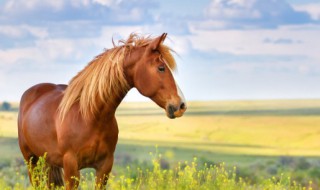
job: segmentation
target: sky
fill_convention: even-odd
[[[18,101],[24,91],[33,85],[41,82],[66,83],[82,69],[91,60],[106,48],[112,48],[112,37],[116,41],[122,39],[126,39],[131,32],[156,36],[165,32],[169,35],[165,43],[177,52],[175,56],[178,66],[175,77],[187,100],[238,100],[261,99],[297,99],[320,98],[320,0],[186,0],[182,1],[162,0],[15,0],[0,0],[0,101]],[[147,100],[135,90],[131,90],[125,100],[130,101],[142,101]]]

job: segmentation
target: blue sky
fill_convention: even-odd
[[[111,47],[111,40],[113,36],[116,40],[125,38],[132,32],[157,35],[167,32],[169,38],[165,43],[170,46],[180,55],[175,57],[178,63],[178,71],[175,75],[182,90],[188,100],[212,100],[320,98],[320,37],[320,2],[316,0],[188,0],[181,1],[159,0],[29,0],[1,0],[0,5],[0,100],[13,101],[18,101],[21,95],[28,87],[41,82],[66,83],[96,55],[100,53],[105,48]],[[125,100],[132,101],[146,100],[133,89]]]

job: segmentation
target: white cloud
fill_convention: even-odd
[[[320,38],[318,38],[320,30],[320,25],[309,24],[307,25],[282,26],[275,29],[253,29],[249,30],[233,29],[208,30],[197,27],[191,27],[191,35],[186,37],[190,40],[193,49],[199,52],[206,52],[199,56],[208,56],[199,62],[203,67],[210,68],[211,73],[207,71],[207,75],[212,74],[212,81],[217,80],[216,78],[220,76],[222,81],[234,81],[235,85],[242,86],[244,82],[250,82],[245,89],[249,92],[251,88],[247,87],[251,85],[255,92],[261,90],[265,96],[284,97],[289,97],[291,95],[285,96],[285,91],[281,90],[279,94],[269,91],[273,88],[268,86],[268,89],[261,89],[260,85],[270,85],[267,81],[272,81],[270,83],[277,84],[277,80],[282,82],[276,89],[282,89],[292,89],[292,97],[315,97],[320,91],[318,90],[309,89],[310,95],[303,93],[298,89],[304,88],[303,81],[315,81],[319,79],[320,71],[320,55],[318,51],[320,48]],[[250,81],[242,78],[247,75],[251,76],[252,80],[259,79],[260,81]],[[292,86],[297,86],[296,88],[286,87],[286,84]],[[256,95],[251,95],[244,93],[244,97],[246,96],[250,97]],[[310,84],[308,88],[315,85]],[[227,87],[226,91],[231,91]],[[214,56],[215,53],[219,55]]]
[[[259,10],[255,7],[256,5],[256,0],[213,0],[210,5],[208,9],[206,9],[205,14],[208,17],[219,18],[228,19],[232,19],[236,18],[241,19],[253,19],[260,18],[261,14]]]
[[[2,34],[6,36],[15,38],[20,37],[23,35],[23,32],[19,27],[6,25],[2,25],[0,28],[0,34]]]
[[[0,50],[0,65],[16,64],[19,63],[19,60],[24,59],[30,59],[35,58],[35,56],[36,48],[17,48],[13,49],[5,50]]]
[[[190,41],[186,36],[170,35],[170,33],[165,42],[165,44],[166,44],[171,48],[179,55],[183,56],[184,55],[189,54],[192,49],[192,46]]]
[[[100,47],[111,47],[112,45],[111,40],[113,37],[115,42],[116,42],[121,39],[125,39],[132,33],[136,33],[142,35],[151,35],[155,37],[162,34],[162,32],[165,31],[162,26],[158,26],[156,23],[155,25],[135,26],[107,26],[102,28],[100,37],[93,41]],[[179,54],[188,54],[191,48],[191,44],[189,40],[186,36],[174,35],[169,33],[166,40],[165,39],[165,44],[169,46],[175,51]],[[158,31],[162,31],[160,34]]]
[[[3,7],[0,7],[0,23],[8,23],[12,22],[17,23],[31,23],[39,25],[50,22],[57,22],[63,20],[75,20],[98,21],[102,23],[135,23],[153,20],[153,17],[149,10],[154,8],[155,4],[145,1],[136,0],[123,2],[122,0],[58,0],[54,1],[48,0],[30,0],[26,1],[22,0],[6,0]]]
[[[281,27],[275,30],[262,29],[248,30],[217,30],[211,31],[205,30],[201,30],[197,28],[191,28],[191,32],[195,35],[190,36],[193,48],[208,52],[216,50],[222,52],[240,55],[289,55],[294,56],[301,55],[312,58],[315,58],[320,61],[320,55],[317,50],[320,49],[320,38],[318,38],[320,27],[315,25],[307,25],[305,26],[287,26]],[[290,39],[294,42],[300,42],[298,43],[266,43],[265,39],[271,39],[274,41],[281,39]]]
[[[138,7],[135,7],[129,10],[121,11],[119,12],[123,12],[123,14],[119,14],[114,18],[119,22],[138,22],[144,19],[143,17],[145,16],[145,11],[142,9]]]
[[[11,33],[14,37],[22,37],[26,31],[37,37],[33,41],[32,45],[24,47],[15,47],[3,49],[0,49],[0,65],[17,64],[23,60],[28,60],[36,64],[58,63],[62,60],[66,61],[73,60],[84,60],[88,58],[88,56],[92,58],[102,52],[104,48],[112,48],[112,37],[116,43],[119,39],[125,39],[133,32],[140,34],[145,34],[146,32],[144,27],[140,26],[106,26],[101,29],[99,36],[88,38],[75,39],[71,38],[50,38],[47,30],[43,28],[34,27],[26,25],[21,26],[9,26],[0,28],[0,33],[9,34]],[[171,42],[168,39],[167,42]]]
[[[215,71],[215,72],[228,73],[233,73],[236,75],[246,75],[250,74],[255,75],[263,73],[263,74],[267,73],[271,75],[277,74],[281,73],[283,75],[296,74],[298,78],[298,75],[311,75],[315,74],[319,75],[320,73],[320,68],[318,63],[314,62],[313,63],[309,62],[302,62],[298,60],[296,62],[295,60],[287,62],[285,61],[267,61],[262,64],[258,62],[248,62],[238,61],[234,60],[234,61],[228,64],[224,64],[218,65],[214,67]]]
[[[123,0],[53,0],[55,1],[49,0],[30,0],[26,1],[22,0],[7,0],[7,1],[4,6],[4,10],[8,12],[13,11],[17,9],[22,7],[27,10],[32,10],[36,9],[40,7],[49,7],[57,11],[63,9],[66,5],[70,4],[73,7],[78,7],[88,6],[91,4],[97,4],[109,7],[116,5],[117,5]]]
[[[320,3],[311,3],[313,4],[309,3],[311,4],[305,4],[293,5],[294,9],[299,11],[303,11],[307,12],[311,15],[312,19],[319,21],[320,19]]]
[[[96,55],[102,51],[102,48],[96,49],[96,46],[92,44],[92,39],[38,39],[33,46],[10,48],[3,50],[0,49],[0,76],[5,80],[0,80],[0,87],[2,91],[0,95],[0,100],[18,101],[24,90],[35,84],[43,82],[62,83],[66,83],[92,59]]]
[[[28,10],[33,10],[35,9],[43,6],[47,6],[54,9],[55,10],[60,10],[63,8],[64,4],[64,0],[57,0],[53,1],[49,0],[30,0],[26,1],[20,0],[9,0],[5,3],[4,7],[4,11],[6,12],[10,12],[14,10],[21,9],[23,6],[23,9]]]
[[[49,34],[47,28],[43,27],[35,27],[27,25],[22,25],[21,28],[24,29],[29,32],[29,33],[35,37],[42,39],[42,38],[46,38]]]
[[[177,58],[177,62],[184,62],[179,69],[182,84],[190,94],[186,93],[187,97],[208,99],[221,98],[253,97],[254,91],[261,91],[261,98],[269,92],[271,96],[277,97],[271,93],[273,86],[265,89],[265,85],[281,83],[276,90],[282,90],[282,95],[286,95],[287,86],[293,86],[299,83],[300,87],[306,82],[317,80],[320,72],[320,38],[318,38],[320,27],[314,20],[318,18],[317,9],[307,6],[292,6],[283,0],[212,0],[203,17],[199,16],[204,12],[195,14],[197,18],[186,15],[179,17],[174,14],[163,12],[164,8],[158,9],[151,1],[95,0],[59,0],[55,1],[41,0],[6,0],[5,6],[0,8],[0,33],[2,40],[0,48],[0,88],[5,89],[6,94],[1,92],[0,100],[10,98],[14,100],[21,94],[24,89],[38,82],[66,83],[94,57],[106,48],[112,48],[111,38],[114,37],[116,43],[118,39],[126,39],[130,33],[151,34],[155,36],[165,32],[169,32],[168,39],[164,42],[174,49],[182,58]],[[295,97],[299,94],[311,96],[315,85],[310,85],[311,92],[291,89]],[[141,96],[136,94],[132,96],[130,100],[138,100]],[[156,12],[150,12],[151,8],[157,8]],[[215,95],[225,90],[226,94]],[[308,14],[313,14],[312,20]],[[159,15],[157,20],[153,15]],[[173,3],[173,7],[180,3]],[[167,6],[164,2],[161,6]],[[182,9],[179,13],[184,14]],[[238,96],[239,91],[242,95]]]
[[[119,40],[128,38],[128,36],[132,33],[136,33],[141,34],[143,30],[143,27],[141,26],[104,26],[101,30],[101,34],[97,39],[97,43],[100,43],[101,46],[105,48],[108,48],[112,46],[112,42],[111,41],[113,37],[115,43]]]
[[[46,65],[64,63],[76,63],[76,61],[82,61],[86,59],[89,54],[93,51],[98,51],[91,47],[95,47],[95,45],[92,45],[92,39],[40,39],[35,41],[33,46],[11,48],[3,50],[0,49],[0,66],[11,65],[16,65],[17,69],[21,64],[30,63],[37,65]],[[95,55],[91,55],[92,57]]]
[[[48,32],[46,28],[44,27],[37,27],[29,25],[0,25],[0,34],[2,34],[5,36],[13,38],[20,38],[26,35],[30,35],[35,37],[38,38],[44,38],[48,36]]]
[[[214,24],[211,28],[215,28],[215,25],[221,26],[221,22],[225,22],[225,26],[229,28],[274,28],[280,25],[308,23],[312,22],[311,18],[307,13],[299,11],[293,9],[291,5],[284,0],[212,0],[208,8],[205,9],[205,16],[208,20],[215,21],[210,24]],[[209,28],[208,25],[206,25],[206,28]],[[207,21],[207,24],[211,23]]]
[[[0,49],[0,64],[1,76],[6,79],[0,81],[0,86],[8,92],[1,94],[0,99],[14,100],[17,101],[20,95],[27,88],[34,84],[41,82],[66,83],[91,60],[97,55],[102,52],[104,48],[112,48],[112,38],[113,36],[116,43],[119,39],[125,39],[133,32],[141,34],[147,33],[145,27],[141,26],[106,26],[101,29],[99,36],[88,38],[75,39],[71,38],[53,38],[47,37],[34,39],[33,46],[6,48],[8,49]],[[179,54],[188,52],[188,46],[189,42],[182,40],[185,38],[178,36],[173,36],[169,34],[168,38],[165,43],[173,47]],[[134,94],[127,98],[130,100],[134,99],[142,101],[141,96],[134,93],[129,93]],[[9,86],[17,86],[18,84],[19,88],[9,88]]]
[[[108,7],[112,7],[111,6],[119,4],[122,0],[93,0],[94,3],[97,3]]]

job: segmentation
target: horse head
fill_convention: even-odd
[[[175,62],[173,57],[171,53],[171,49],[163,44],[167,34],[165,33],[160,36],[151,40],[145,45],[137,47],[132,49],[130,53],[131,60],[135,60],[130,64],[129,62],[130,68],[127,73],[130,77],[129,82],[131,86],[136,88],[141,94],[149,98],[166,111],[167,116],[172,119],[183,115],[187,108],[184,96],[176,82],[173,76],[173,71],[175,68]]]

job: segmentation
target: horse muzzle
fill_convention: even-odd
[[[167,116],[171,119],[173,119],[177,117],[181,117],[183,115],[187,108],[186,104],[183,102],[181,103],[179,104],[181,105],[175,106],[171,104],[168,105],[166,110]]]

